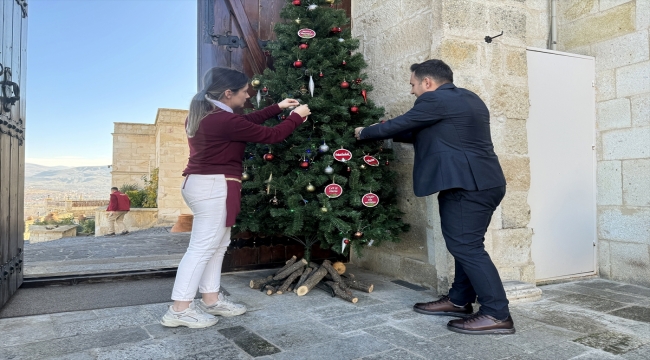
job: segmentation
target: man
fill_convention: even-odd
[[[130,200],[126,194],[119,192],[117,187],[111,187],[110,201],[107,210],[109,213],[108,222],[109,220],[109,232],[104,236],[114,236],[115,232],[116,222],[124,229],[121,233],[122,236],[129,233],[123,221],[124,215],[130,211]]]
[[[355,128],[355,135],[359,140],[392,138],[397,141],[414,143],[415,156],[413,174],[413,187],[416,196],[426,196],[439,192],[438,197],[442,231],[448,249],[455,259],[455,278],[448,295],[436,301],[414,304],[414,311],[425,314],[458,316],[462,318],[450,321],[447,326],[450,331],[471,334],[510,334],[515,332],[514,324],[509,312],[507,298],[497,270],[484,248],[484,237],[494,211],[505,195],[505,178],[492,144],[489,120],[489,112],[483,101],[473,92],[454,86],[452,69],[442,61],[433,59],[411,66],[411,93],[417,97],[413,108],[403,115],[386,122],[365,128]],[[473,314],[473,304],[477,296],[481,306],[479,312]]]

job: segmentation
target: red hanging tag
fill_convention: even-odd
[[[372,193],[367,193],[362,197],[361,201],[364,206],[369,207],[375,207],[379,202],[379,198],[376,194]]]
[[[363,159],[365,163],[371,166],[379,166],[379,160],[374,157],[369,155],[365,155]]]

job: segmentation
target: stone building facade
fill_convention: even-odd
[[[142,178],[150,175],[151,170],[159,168],[158,197],[158,209],[155,219],[155,224],[159,226],[173,225],[180,214],[187,214],[192,213],[182,199],[180,191],[182,179],[181,174],[187,163],[189,152],[184,127],[184,122],[188,114],[188,110],[164,109],[158,109],[154,124],[144,124],[116,122],[114,126],[113,141],[112,186],[120,187],[121,185],[135,183],[143,187],[144,183]],[[134,218],[133,223],[141,223]]]
[[[575,0],[569,2],[559,1],[558,16],[558,50],[592,56],[596,58],[597,166],[598,265],[600,277],[650,286],[650,41],[650,0]]]
[[[535,283],[535,266],[531,257],[530,209],[527,200],[530,183],[530,172],[526,126],[529,109],[526,47],[548,48],[550,32],[550,0],[411,0],[393,1],[365,0],[352,2],[352,34],[361,41],[360,49],[369,65],[366,71],[375,90],[370,95],[375,102],[386,108],[386,117],[391,118],[404,113],[413,105],[414,98],[409,92],[409,65],[433,58],[442,59],[453,68],[456,85],[476,92],[486,103],[491,112],[491,127],[494,144],[508,182],[508,193],[494,215],[487,234],[485,244],[503,279]],[[650,0],[558,0],[558,50],[594,56],[596,64],[598,155],[598,241],[600,276],[645,285],[650,284],[650,143],[648,35]],[[446,250],[440,227],[436,194],[421,199],[413,196],[411,178],[413,150],[411,145],[394,144],[398,159],[393,167],[400,173],[401,206],[412,229],[399,244],[386,244],[379,248],[367,248],[363,257],[352,259],[364,267],[436,288],[445,293],[453,280],[453,259]],[[503,30],[504,35],[487,44],[484,36],[498,34]]]

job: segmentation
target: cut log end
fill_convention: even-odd
[[[354,297],[356,298],[352,298],[350,301],[355,304],[358,302],[358,298]]]
[[[342,262],[338,262],[333,263],[332,266],[337,272],[340,275],[344,274],[346,270],[346,266]]]
[[[371,293],[373,291],[374,287],[374,285],[372,284],[369,286],[368,293]]]
[[[306,286],[302,285],[304,286],[300,286],[296,291],[296,294],[299,296],[303,296],[307,294],[308,293],[310,289]]]

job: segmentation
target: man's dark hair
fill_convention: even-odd
[[[116,187],[112,187],[111,190],[114,191],[118,191],[120,190]]]
[[[415,64],[411,65],[410,69],[414,74],[417,79],[421,81],[426,77],[430,77],[438,83],[440,84],[449,83],[453,83],[453,73],[450,67],[445,63],[441,60],[436,59],[432,59],[426,61],[419,64]]]

